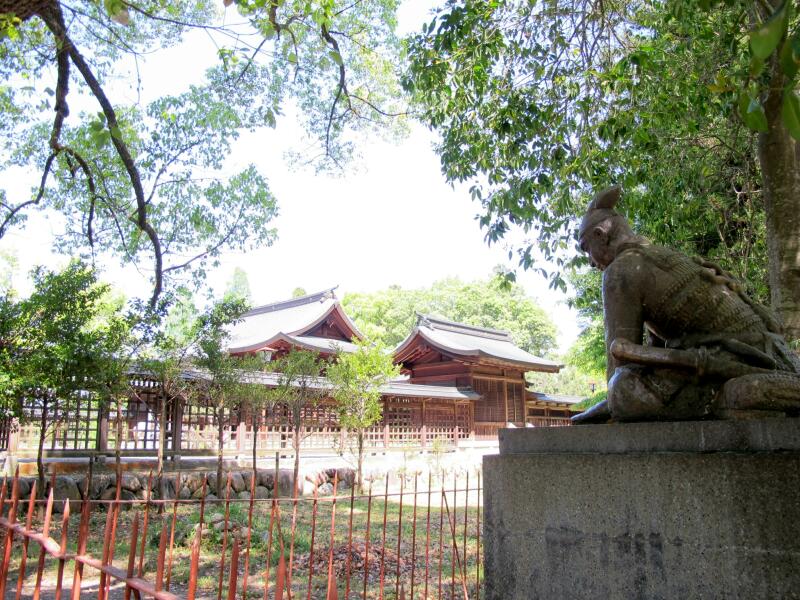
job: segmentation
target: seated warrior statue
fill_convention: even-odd
[[[748,298],[739,283],[713,263],[689,257],[676,250],[651,244],[648,240],[633,233],[626,219],[614,210],[622,190],[614,186],[598,194],[590,204],[578,232],[580,248],[603,273],[602,286],[607,354],[608,399],[573,418],[575,423],[716,418],[750,418],[758,416],[800,416],[800,361],[786,344],[776,319],[767,309]]]

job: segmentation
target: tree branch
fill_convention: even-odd
[[[133,189],[137,207],[136,216],[133,220],[137,226],[149,239],[153,248],[155,265],[153,293],[149,305],[154,307],[163,288],[163,257],[159,237],[152,224],[148,221],[147,206],[140,174],[128,148],[120,134],[120,129],[115,110],[93,72],[67,34],[58,4],[54,3],[52,10],[40,15],[55,37],[58,46],[67,53],[100,105],[105,116],[113,145],[128,174]]]
[[[234,221],[228,229],[224,236],[218,240],[216,244],[182,263],[177,265],[172,265],[164,269],[164,273],[184,269],[192,263],[219,250],[232,236],[242,218],[244,211],[244,203],[242,203],[239,213]]]
[[[326,143],[325,141],[326,156],[331,156],[330,151],[330,140],[331,128],[334,120],[335,110],[339,100],[342,95],[348,96],[346,81],[346,73],[337,40],[330,34],[324,23],[321,28],[321,33],[323,38],[334,50],[341,57],[338,62],[339,68],[339,80],[335,97],[330,110],[326,131]]]

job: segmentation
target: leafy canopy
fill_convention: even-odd
[[[25,197],[0,189],[0,238],[36,208],[54,209],[66,218],[66,232],[59,245],[66,252],[110,252],[129,264],[152,263],[153,280],[152,307],[170,281],[183,274],[185,281],[202,282],[206,267],[225,249],[244,250],[273,242],[276,232],[269,226],[278,209],[264,178],[252,165],[231,174],[225,161],[241,132],[271,129],[287,104],[298,108],[310,139],[302,158],[324,168],[339,167],[353,154],[353,130],[383,131],[403,110],[393,65],[400,46],[394,33],[396,0],[341,2],[333,0],[242,1],[222,15],[222,2],[108,2],[47,0],[22,4],[1,0],[0,9],[0,95],[0,169],[29,168],[41,174],[40,183]],[[130,104],[117,100],[124,85],[113,81],[123,67],[140,77],[135,60],[177,43],[192,30],[205,33],[217,47],[218,62],[208,65],[205,78],[181,93]]]
[[[551,277],[551,283],[565,289],[564,269],[578,263],[574,241],[575,218],[583,212],[593,191],[615,182],[627,189],[623,208],[643,235],[713,259],[747,281],[754,296],[766,296],[766,252],[764,240],[764,210],[754,132],[743,123],[737,107],[741,89],[759,99],[758,88],[750,86],[750,57],[746,42],[756,16],[750,3],[740,1],[695,3],[687,0],[597,3],[589,0],[534,2],[518,0],[447,1],[429,24],[409,40],[409,65],[403,83],[418,103],[424,120],[443,135],[438,150],[447,180],[471,183],[472,198],[482,206],[480,222],[491,244],[519,229],[529,241],[517,245],[520,267],[538,269]],[[555,269],[536,261],[539,254],[551,261]],[[776,41],[767,25],[770,48]],[[798,36],[792,20],[791,42]],[[747,101],[756,113],[759,101]]]
[[[405,290],[395,285],[386,290],[368,294],[346,294],[342,301],[345,310],[354,320],[359,329],[369,337],[388,347],[394,347],[409,335],[416,323],[416,313],[429,314],[457,322],[510,331],[515,342],[522,348],[539,356],[548,354],[555,346],[556,328],[549,316],[532,299],[528,298],[520,285],[508,285],[500,276],[494,276],[483,280],[464,282],[457,278],[444,279],[436,282],[429,288]]]
[[[130,321],[121,313],[121,305],[110,296],[108,286],[98,283],[95,273],[83,263],[74,260],[61,273],[39,268],[32,273],[35,291],[27,298],[18,300],[10,293],[0,298],[0,401],[5,409],[19,411],[23,397],[44,397],[59,400],[65,413],[80,394],[90,393],[101,400],[107,400],[118,388],[124,373],[123,362],[130,339]]]
[[[196,383],[195,401],[213,407],[219,421],[223,410],[237,407],[245,400],[249,399],[253,393],[253,385],[246,376],[248,371],[258,370],[260,362],[257,358],[247,359],[230,355],[228,351],[229,327],[236,322],[247,309],[247,304],[241,299],[224,299],[217,302],[197,318],[194,325],[194,338],[193,363],[200,371],[200,376]],[[216,423],[221,427],[221,422]]]
[[[304,406],[315,403],[327,393],[321,382],[320,374],[325,365],[318,352],[293,348],[288,352],[267,365],[277,376],[277,384],[272,395],[273,399],[290,407],[292,411],[298,415]]]
[[[363,430],[377,423],[382,416],[381,387],[399,374],[399,367],[393,363],[391,353],[383,346],[364,340],[355,342],[357,348],[352,352],[339,352],[326,372],[332,386],[332,395],[336,401],[340,424],[343,428],[354,430]]]

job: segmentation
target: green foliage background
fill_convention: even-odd
[[[555,347],[557,331],[556,326],[546,312],[527,296],[521,286],[507,283],[501,276],[491,276],[486,279],[466,282],[454,277],[437,281],[429,287],[407,290],[396,286],[374,293],[351,293],[344,296],[342,303],[347,313],[366,336],[391,348],[396,346],[410,334],[416,323],[417,314],[426,314],[467,324],[509,331],[517,345],[535,355],[544,357],[550,355]]]

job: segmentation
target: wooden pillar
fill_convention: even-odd
[[[469,409],[468,417],[469,421],[470,437],[474,440],[476,435],[475,426],[475,420],[474,416],[475,408],[475,401],[470,399],[468,407]]]
[[[508,398],[507,381],[503,380],[502,379],[503,393],[505,409],[505,420],[507,424],[509,421]],[[505,375],[505,370],[503,370],[503,375]]]
[[[239,413],[239,422],[237,428],[237,441],[236,445],[237,449],[237,461],[245,453],[246,449],[245,439],[246,433],[246,426],[245,422],[241,419],[241,413]]]
[[[421,437],[420,439],[422,448],[425,449],[427,445],[427,430],[426,407],[426,400],[424,399],[422,400],[421,415],[421,429],[420,433]]]
[[[177,463],[180,461],[180,456],[182,449],[182,420],[184,399],[179,397],[175,399],[171,416],[172,422],[171,433],[172,431],[172,460]]]
[[[8,429],[7,446],[6,444],[7,452],[6,451],[10,473],[15,473],[18,465],[18,452],[20,433],[21,424],[17,423],[15,427],[14,421],[9,420],[6,421]]]

